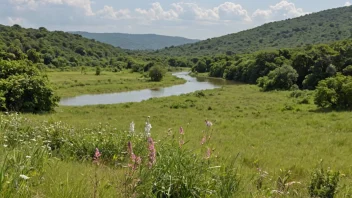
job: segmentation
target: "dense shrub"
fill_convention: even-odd
[[[95,75],[100,75],[101,73],[101,67],[99,66],[96,67]]]
[[[310,183],[308,188],[310,196],[312,197],[333,198],[337,190],[340,175],[339,172],[336,172],[329,169],[325,170],[322,168],[315,170],[312,174]]]
[[[0,60],[0,107],[2,111],[32,112],[51,111],[56,106],[59,99],[58,97],[54,95],[53,89],[51,88],[48,80],[46,76],[42,75],[38,69],[33,65],[29,62],[23,61],[6,61]]]
[[[291,88],[296,83],[298,75],[295,69],[290,66],[284,66],[277,68],[269,73],[268,76],[262,77],[258,79],[258,86],[262,87],[263,91],[278,90],[287,90]]]
[[[165,71],[159,66],[153,66],[153,67],[149,69],[149,77],[150,77],[152,81],[161,81],[165,74]]]
[[[352,77],[348,76],[344,76],[339,74],[335,77],[331,77],[324,80],[320,81],[317,87],[315,97],[315,104],[319,106],[319,107],[326,108],[330,107],[334,109],[352,109]]]

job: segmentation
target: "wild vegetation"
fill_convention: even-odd
[[[229,54],[227,55],[246,53],[250,53],[262,50],[298,47],[302,47],[308,44],[312,44],[329,43],[335,41],[347,39],[351,37],[351,33],[352,23],[350,19],[350,14],[352,10],[351,6],[348,7],[336,8],[306,15],[299,17],[282,21],[268,23],[258,27],[240,32],[227,35],[216,38],[212,38],[192,44],[188,44],[181,46],[171,47],[153,52],[157,55],[176,56],[211,56],[215,54]]]
[[[315,89],[319,81],[326,79],[324,78],[332,77],[339,73],[346,75],[350,75],[348,71],[352,63],[351,54],[352,50],[351,46],[352,42],[350,39],[333,43],[329,45],[323,44],[313,45],[295,49],[283,49],[267,51],[260,51],[255,53],[231,56],[222,55],[214,56],[211,58],[207,57],[201,58],[192,58],[195,63],[192,69],[194,72],[201,73],[208,72],[210,77],[222,77],[226,79],[249,83],[257,83],[264,91],[275,90],[286,90],[298,88],[309,89]]]
[[[44,28],[26,30],[16,25],[10,27],[0,26],[0,107],[3,112],[0,117],[0,197],[330,197],[352,197],[352,160],[348,157],[352,150],[350,142],[352,127],[349,123],[351,119],[352,83],[352,40],[345,40],[327,44],[306,45],[296,48],[269,49],[245,54],[236,54],[241,50],[215,55],[201,56],[183,47],[191,56],[170,57],[138,52],[125,52],[120,49],[75,35],[61,32],[49,32]],[[94,93],[115,92],[180,84],[185,81],[165,73],[179,67],[192,69],[194,75],[205,75],[243,82],[248,84],[227,85],[220,88],[164,98],[154,98],[137,103],[75,107],[57,106],[58,96],[65,97]],[[308,39],[311,31],[316,35],[324,28],[326,36],[308,42],[323,42],[346,37],[350,22],[343,18],[351,7],[331,10],[283,22],[263,25],[269,28],[268,33],[260,32],[266,39],[271,31],[287,31],[288,24],[296,29],[285,40],[279,39],[290,32],[280,32],[277,36],[278,47],[290,44],[297,38]],[[328,13],[329,17],[320,26],[321,17]],[[245,34],[250,37],[257,28],[237,35]],[[261,48],[267,48],[267,41],[263,39]],[[248,46],[248,53],[259,48]],[[308,35],[303,38],[296,35]]]

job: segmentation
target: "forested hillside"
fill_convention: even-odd
[[[105,44],[92,40],[84,38],[81,36],[67,33],[60,31],[55,31],[51,32],[44,28],[34,29],[29,29],[21,28],[18,24],[11,27],[0,25],[0,59],[11,60],[21,60],[28,59],[35,63],[43,63],[51,67],[80,66],[105,66],[113,64],[119,60],[124,60],[125,53],[120,49],[107,44]]]
[[[199,40],[183,38],[184,37],[176,37],[159,35],[151,34],[134,34],[112,33],[100,33],[78,32],[73,32],[71,33],[82,35],[82,36],[90,39],[94,39],[98,41],[113,45],[113,46],[120,47],[124,49],[137,50],[154,50],[161,49],[166,47],[183,45],[185,44],[198,42]]]
[[[276,22],[269,23],[256,28],[216,38],[210,39],[193,44],[189,44],[177,47],[171,47],[155,52],[155,54],[175,56],[185,55],[189,56],[202,55],[207,55],[227,53],[228,54],[249,53],[265,49],[273,49],[299,47],[308,44],[328,43],[329,42],[345,39],[351,37],[352,23],[351,17],[352,11],[352,6],[348,7],[345,7],[323,11],[292,19]]]

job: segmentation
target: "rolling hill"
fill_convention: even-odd
[[[103,43],[82,37],[81,35],[76,35],[59,31],[48,31],[46,28],[42,27],[38,29],[24,28],[18,25],[8,26],[0,25],[0,59],[2,58],[6,60],[19,60],[28,59],[38,63],[43,63],[46,65],[55,67],[74,66],[105,66],[110,65],[117,61],[121,61],[125,58],[126,54],[122,49]]]
[[[307,44],[328,43],[334,41],[346,39],[351,37],[352,25],[352,6],[346,7],[332,9],[310,14],[296,18],[276,22],[268,23],[258,27],[244,31],[215,38],[209,39],[192,44],[188,44],[176,47],[170,47],[154,52],[154,54],[172,56],[189,56],[210,55],[224,53],[230,54],[245,53],[249,53],[260,50],[267,49],[290,48],[303,46]]]
[[[166,36],[151,34],[134,34],[112,33],[100,33],[78,32],[69,32],[71,33],[78,34],[90,39],[94,39],[101,42],[125,49],[134,50],[154,50],[161,49],[166,47],[183,45],[185,44],[194,43],[200,40],[189,39],[181,37],[176,37]]]

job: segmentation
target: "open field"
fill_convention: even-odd
[[[100,123],[110,125],[118,129],[128,131],[130,121],[136,122],[136,131],[143,131],[145,118],[151,115],[152,135],[156,140],[162,139],[170,128],[177,132],[179,127],[183,126],[185,130],[185,139],[187,139],[189,148],[197,148],[202,138],[205,127],[204,120],[209,118],[213,123],[211,143],[215,154],[221,158],[225,158],[239,154],[239,158],[237,162],[243,182],[243,195],[249,196],[256,188],[252,178],[257,174],[257,168],[267,171],[269,175],[265,180],[265,187],[272,189],[276,186],[275,181],[279,174],[280,169],[292,170],[292,180],[303,183],[297,187],[302,194],[306,196],[311,171],[323,160],[323,166],[341,171],[345,176],[340,180],[342,185],[339,196],[343,198],[350,189],[342,187],[344,185],[352,185],[352,159],[348,157],[352,150],[352,126],[350,122],[352,116],[351,112],[332,112],[319,110],[314,104],[298,104],[289,96],[289,92],[276,92],[262,93],[256,86],[248,85],[236,85],[224,87],[220,89],[204,91],[204,96],[196,93],[173,97],[152,99],[138,103],[132,103],[112,105],[103,105],[79,107],[58,107],[56,113],[41,115],[23,115],[27,118],[39,121],[45,120],[54,121],[61,121],[77,128],[87,128],[96,126]]]
[[[97,76],[94,71],[89,71],[85,74],[83,74],[79,71],[57,72],[48,72],[47,74],[50,80],[53,84],[56,91],[59,96],[64,98],[67,97],[76,96],[86,94],[93,94],[106,93],[119,92],[142,89],[164,87],[186,82],[182,79],[177,78],[171,75],[171,73],[167,73],[162,82],[153,82],[139,73],[132,73],[127,70],[123,71],[114,73],[109,71],[103,71],[101,75]]]

